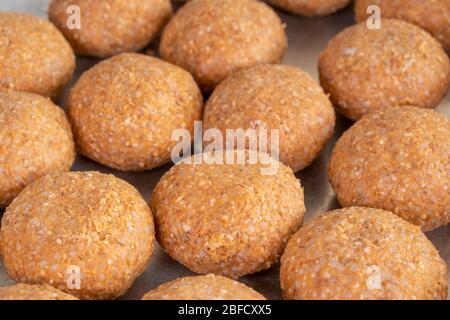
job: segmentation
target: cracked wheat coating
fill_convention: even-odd
[[[94,172],[72,172],[45,177],[25,188],[7,209],[4,215],[0,232],[3,265],[13,279],[20,282],[48,284],[82,299],[113,299],[122,295],[129,289],[133,282],[146,268],[154,247],[154,229],[152,215],[145,201],[136,189],[126,182],[115,177]],[[69,289],[70,276],[79,277],[81,289]]]
[[[349,4],[351,0],[268,0],[268,2],[280,8],[292,13],[307,16],[322,16],[330,14],[335,12],[345,7]]]
[[[450,222],[450,120],[443,115],[431,110],[412,107],[388,109],[365,116],[346,132],[337,142],[332,154],[329,170],[329,177],[338,199],[342,206],[359,206],[379,208],[391,211],[408,221],[422,227],[425,232]]]
[[[200,120],[203,107],[203,98],[197,85],[189,73],[178,67],[158,59],[139,54],[127,53],[111,58],[100,63],[82,75],[71,91],[67,102],[69,114],[78,148],[82,154],[106,166],[125,171],[142,171],[160,166],[170,161],[172,149],[178,142],[172,140],[172,132],[176,129],[188,129],[193,136],[194,121]]]
[[[450,0],[429,0],[425,1],[421,0],[356,0],[355,5],[355,17],[358,22],[368,18],[367,7],[370,5],[377,5],[380,7],[382,16],[386,18],[391,18],[404,20],[417,25],[428,31],[441,42],[445,49],[450,50]]]
[[[218,83],[235,70],[262,63],[279,63],[287,47],[287,40],[283,24],[275,12],[267,4],[253,0],[191,0],[178,10],[173,18],[166,27],[161,38],[160,53],[163,59],[178,65],[189,71],[194,77],[204,91],[211,91]]]
[[[263,174],[262,168],[267,165],[260,162],[254,164],[214,164],[195,164],[179,163],[166,173],[154,189],[151,201],[151,208],[155,218],[159,242],[169,255],[193,271],[202,274],[213,273],[235,278],[269,268],[278,260],[289,237],[301,226],[305,209],[304,204],[303,189],[290,168],[269,157],[270,165],[274,165],[279,169],[271,174]],[[224,153],[227,158],[242,154],[248,161],[252,156],[264,157],[253,151],[228,151]],[[197,163],[203,157],[212,153],[197,155],[190,159]]]
[[[263,296],[251,288],[239,282],[217,275],[210,274],[203,276],[196,276],[180,278],[161,285],[144,295],[143,300],[265,300],[264,296]]]
[[[317,82],[299,68],[281,65],[258,65],[232,74],[217,87],[207,102],[203,118],[205,130],[212,128],[219,129],[225,137],[226,129],[280,129],[280,161],[292,168],[294,172],[298,171],[308,166],[317,156],[333,133],[335,122],[335,114],[331,103]]]
[[[35,285],[21,284],[17,284],[12,286],[0,287],[0,300],[78,300],[77,298],[69,294],[65,293],[50,286],[46,285]]]
[[[329,93],[332,101],[340,113],[354,121],[374,110],[395,106],[413,105],[425,108],[433,108],[437,106],[447,92],[450,82],[450,60],[438,41],[425,31],[414,25],[404,21],[387,19],[382,21],[382,30],[369,30],[364,22],[346,29],[331,40],[321,54],[319,64],[320,79],[325,92]]]
[[[0,90],[9,90],[24,91],[39,94],[48,97],[56,98],[62,91],[64,86],[72,77],[75,67],[75,56],[70,46],[57,29],[48,21],[29,15],[24,14],[0,12]]]
[[[333,211],[319,217],[306,224],[290,239],[281,260],[280,276],[283,295],[286,299],[321,299],[342,300],[391,299],[395,300],[406,299],[447,299],[447,267],[437,251],[420,229],[387,211],[375,209],[353,207]]]
[[[0,92],[0,208],[7,206],[20,191],[29,184],[48,174],[66,171],[70,170],[75,158],[75,148],[70,125],[63,110],[53,104],[50,100],[38,95],[29,93],[8,91],[9,92]]]
[[[104,58],[120,53],[141,50],[154,39],[172,15],[172,9],[170,0],[53,0],[49,7],[49,18],[65,36],[71,44],[77,54]],[[67,9],[74,4],[80,8],[80,17],[81,29],[70,29],[66,26],[71,13],[67,13]]]

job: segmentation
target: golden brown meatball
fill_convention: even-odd
[[[178,65],[189,71],[194,77],[204,91],[211,91],[218,83],[235,70],[261,63],[276,63],[280,61],[287,47],[287,41],[283,26],[277,14],[268,6],[261,2],[253,0],[190,0],[179,10],[168,24],[163,33],[160,46],[160,54],[163,59]]]
[[[269,0],[269,2],[276,6],[292,13],[307,16],[322,16],[330,14],[335,12],[345,7],[349,4],[351,0]]]
[[[133,282],[146,268],[154,247],[154,229],[152,215],[145,201],[136,189],[126,182],[115,177],[94,172],[72,172],[63,174],[47,176],[25,188],[7,209],[3,217],[0,233],[3,265],[13,279],[20,282],[48,284],[82,299],[112,299],[123,295],[131,286]]]
[[[367,9],[369,5],[378,5],[381,10],[382,17],[387,18],[401,19],[417,25],[428,31],[441,42],[445,49],[450,50],[450,1],[446,0],[429,0],[425,1],[421,0],[356,0],[355,5],[355,15],[358,22],[367,19],[368,16]]]
[[[65,36],[71,44],[77,54],[104,58],[125,52],[139,51],[151,42],[170,18],[172,14],[171,0],[52,0],[49,7],[49,18]],[[67,22],[73,12],[69,10],[74,5],[79,7],[80,21],[80,29],[68,27]]]
[[[210,274],[203,276],[197,276],[180,278],[161,285],[144,295],[143,300],[266,300],[263,296],[247,286],[236,281],[220,276]]]
[[[39,94],[48,97],[56,98],[61,93],[63,88],[71,78],[75,68],[75,57],[70,46],[57,29],[49,22],[30,15],[1,12],[0,17],[0,90],[9,90],[24,91]]]
[[[450,82],[450,62],[448,57],[437,40],[418,27],[404,21],[387,19],[382,21],[382,29],[369,30],[364,22],[348,28],[333,38],[321,54],[319,65],[320,77],[322,85],[339,111],[345,116],[353,120],[360,119],[363,115],[376,110],[397,106],[410,105],[426,108],[433,108],[437,106],[447,92]]]
[[[82,75],[71,91],[67,102],[69,115],[72,122],[76,141],[79,149],[82,154],[106,166],[125,171],[142,171],[160,166],[170,161],[172,149],[178,143],[172,140],[172,134],[175,129],[186,129],[193,133],[195,120],[200,120],[203,107],[203,98],[197,85],[189,73],[178,67],[158,59],[139,54],[128,53],[116,56],[100,63]]]
[[[0,92],[0,207],[6,207],[20,191],[29,184],[48,174],[69,171],[75,159],[75,148],[70,125],[63,110],[53,104],[50,100],[35,94],[10,91],[12,92]]]
[[[152,195],[151,208],[156,220],[158,242],[172,257],[195,272],[202,274],[213,273],[235,278],[269,268],[278,260],[289,237],[301,226],[305,210],[303,192],[300,183],[293,174],[291,169],[273,159],[252,151],[237,150],[219,153],[219,160],[224,162],[211,164],[205,160],[214,153],[199,154],[179,163],[166,173],[157,185]],[[236,164],[227,164],[228,159],[233,157],[236,161],[242,155],[246,163]],[[269,165],[273,166],[271,171],[261,171]],[[251,163],[253,155],[257,161]]]
[[[330,181],[342,206],[359,206],[379,208],[391,211],[408,221],[422,227],[425,232],[450,222],[450,172],[450,120],[443,115],[434,111],[413,107],[389,108],[388,109],[365,116],[346,132],[337,142],[332,154],[329,170]]]
[[[11,286],[0,287],[0,300],[78,300],[77,298],[69,294],[65,293],[50,286],[46,285],[38,285],[19,284]]]
[[[382,299],[402,300],[417,299],[446,299],[448,282],[446,265],[435,248],[419,228],[387,211],[375,209],[353,207],[333,211],[314,219],[299,230],[290,240],[282,257],[280,277],[283,294],[286,299],[355,300]]]
[[[309,165],[317,156],[333,133],[335,118],[334,110],[331,103],[319,85],[306,73],[295,67],[280,65],[259,65],[233,73],[217,87],[207,102],[203,118],[205,130],[213,128],[219,129],[226,137],[226,129],[232,129],[279,130],[280,150],[280,161],[292,168],[294,172],[301,170]]]

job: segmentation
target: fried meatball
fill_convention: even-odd
[[[46,176],[24,189],[7,209],[3,217],[0,233],[3,264],[9,275],[18,282],[47,284],[82,299],[112,299],[123,295],[131,286],[133,282],[146,268],[154,247],[154,229],[152,215],[145,201],[136,189],[126,182],[115,177],[94,172],[72,172],[63,174]]]
[[[349,4],[351,0],[268,0],[268,2],[282,9],[292,13],[301,15],[306,16],[322,16],[330,14],[335,12],[345,7]]]
[[[72,77],[75,67],[75,56],[70,46],[59,31],[49,22],[33,16],[23,14],[0,12],[0,90],[11,90],[31,92],[48,97],[56,98],[61,93],[63,88]]]
[[[387,19],[382,21],[382,29],[369,30],[364,22],[346,29],[331,40],[320,56],[319,68],[322,85],[339,111],[345,116],[353,120],[360,119],[363,115],[376,110],[394,106],[412,105],[425,108],[435,108],[446,94],[450,83],[450,62],[448,57],[439,42],[426,32],[418,27],[404,21]]]
[[[429,0],[425,1],[421,0],[356,0],[355,5],[355,14],[357,22],[366,20],[369,15],[367,9],[369,5],[375,5],[380,6],[382,17],[404,20],[417,25],[429,32],[442,43],[447,50],[450,50],[450,1],[446,0]]]
[[[0,287],[0,300],[78,300],[77,298],[69,294],[65,293],[50,286],[46,285],[38,285],[19,284],[11,286]]]
[[[289,241],[281,260],[280,276],[283,295],[286,299],[321,300],[360,300],[379,299],[383,300],[418,299],[446,299],[448,282],[446,265],[435,248],[419,228],[387,211],[376,209],[353,207],[333,211],[314,219],[299,230]]]
[[[267,130],[279,130],[280,156],[280,161],[292,168],[294,172],[301,170],[310,164],[316,157],[333,134],[335,122],[335,114],[331,103],[319,85],[309,75],[298,68],[284,65],[259,65],[233,73],[216,88],[206,104],[203,120],[205,130],[214,128],[220,130],[225,137],[227,129],[253,129],[257,132],[262,129]]]
[[[160,166],[170,161],[172,149],[178,143],[172,140],[172,132],[177,129],[186,129],[193,133],[195,120],[200,120],[203,107],[203,98],[199,89],[189,73],[178,67],[158,59],[139,54],[125,53],[102,62],[83,74],[70,92],[67,103],[77,145],[82,154],[106,166],[125,171],[142,171]]]
[[[279,63],[287,47],[287,40],[283,25],[280,19],[272,9],[264,3],[253,0],[191,0],[178,10],[173,19],[169,22],[162,35],[160,46],[160,54],[163,59],[178,65],[189,71],[194,77],[204,91],[211,91],[218,83],[235,70],[261,63]]]
[[[7,206],[20,191],[29,184],[48,174],[69,171],[75,159],[75,148],[69,122],[63,110],[44,97],[30,93],[9,91],[5,92],[0,92],[0,208]]]
[[[399,107],[373,113],[364,117],[346,132],[337,142],[332,154],[329,170],[329,177],[338,199],[342,206],[359,206],[379,208],[391,211],[408,221],[422,227],[425,232],[450,222],[450,120],[445,116],[434,111],[415,107]]]
[[[196,273],[204,274],[213,273],[235,278],[269,268],[278,260],[289,237],[301,226],[305,210],[303,192],[300,183],[293,174],[291,169],[266,155],[252,151],[239,150],[222,152],[199,154],[184,160],[173,167],[163,177],[154,190],[151,201],[151,208],[155,217],[158,241],[169,255]],[[208,159],[216,155],[222,163],[211,163]],[[270,173],[261,169],[274,166]],[[229,164],[229,159],[234,159],[236,164]],[[242,163],[238,162],[241,156],[245,159]]]
[[[247,286],[236,281],[220,276],[211,274],[203,276],[198,276],[179,278],[170,282],[161,285],[144,295],[143,300],[266,300],[263,296]]]
[[[77,54],[82,55],[105,58],[121,53],[141,50],[153,40],[170,18],[172,14],[172,8],[170,0],[52,0],[49,7],[49,18],[65,36],[71,44]],[[78,6],[79,12],[80,29],[71,27],[68,23],[75,12],[70,10],[72,6]]]

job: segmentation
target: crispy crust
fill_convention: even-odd
[[[359,22],[367,19],[367,7],[372,4],[379,6],[383,17],[404,20],[417,25],[429,32],[440,41],[446,50],[450,52],[450,2],[447,0],[429,0],[425,1],[421,0],[356,0],[355,5],[355,19]]]
[[[141,50],[155,38],[172,15],[172,8],[170,0],[112,0],[107,1],[101,0],[52,0],[49,7],[49,18],[65,36],[71,44],[77,54],[105,58],[121,53]],[[80,9],[81,30],[67,28],[68,17],[67,8],[72,5],[77,5]]]
[[[144,295],[143,300],[265,300],[264,296],[261,295],[251,288],[243,284],[233,280],[220,276],[210,274],[203,276],[197,276],[180,278],[161,285]]]
[[[44,284],[48,284],[82,299],[112,299],[123,295],[131,286],[133,282],[146,268],[154,247],[154,229],[152,216],[146,203],[137,190],[126,182],[115,177],[94,172],[71,172],[59,175],[47,176],[25,188],[7,209],[2,220],[0,235],[3,265],[11,277],[18,282]],[[68,274],[71,266],[79,267],[81,289],[70,288]]]
[[[335,122],[334,110],[329,100],[319,85],[306,73],[295,67],[280,65],[259,65],[232,74],[217,87],[207,102],[203,118],[205,130],[211,128],[218,128],[225,137],[226,129],[280,129],[280,161],[292,168],[294,172],[301,170],[311,164],[333,134]]]
[[[289,237],[301,226],[305,210],[303,192],[300,184],[289,168],[271,158],[271,163],[279,165],[278,173],[271,175],[262,175],[261,170],[262,164],[193,164],[179,163],[166,173],[157,185],[151,198],[151,208],[155,218],[157,229],[157,239],[162,246],[173,258],[197,273],[203,274],[212,273],[235,278],[269,268],[278,260]],[[243,154],[249,159],[251,155],[259,155],[252,151],[228,151],[223,154],[227,157]],[[196,162],[203,156],[199,154],[190,159]]]
[[[342,9],[348,5],[351,0],[268,0],[268,2],[282,9],[292,13],[301,15],[306,16],[324,16],[333,13]]]
[[[386,211],[375,209],[353,207],[333,211],[314,219],[299,230],[290,240],[282,257],[280,277],[283,294],[286,299],[318,299],[345,300],[390,299],[396,300],[405,299],[447,299],[447,267],[437,251],[419,228]]]
[[[125,171],[142,171],[160,166],[170,161],[172,148],[179,142],[172,140],[172,132],[176,129],[188,129],[193,136],[194,121],[200,120],[203,107],[203,98],[199,89],[190,74],[178,67],[158,59],[139,54],[128,53],[116,56],[100,63],[84,73],[72,89],[67,101],[68,111],[79,151],[84,155],[106,166]]]
[[[330,181],[342,206],[360,206],[373,207],[388,210],[428,231],[450,222],[450,178],[449,174],[450,162],[450,120],[443,115],[431,110],[412,107],[388,109],[365,116],[344,134],[338,141],[333,151],[329,169]]]
[[[75,148],[69,122],[63,110],[55,105],[48,99],[35,94],[20,92],[0,92],[0,207],[6,207],[21,190],[29,184],[48,174],[69,171],[75,159]]]
[[[235,70],[261,63],[279,63],[287,47],[287,40],[283,25],[280,19],[272,9],[264,3],[253,0],[191,0],[178,10],[163,32],[160,47],[160,54],[163,59],[178,65],[189,71],[194,77],[204,91],[211,91],[218,83]]]
[[[425,108],[435,108],[446,94],[450,83],[450,62],[448,57],[437,40],[418,27],[404,21],[384,19],[380,30],[369,30],[364,23],[349,27],[332,39],[320,55],[319,68],[321,84],[340,113],[353,120],[359,119],[368,112],[393,106],[413,105]]]
[[[0,300],[78,300],[77,298],[69,294],[63,292],[47,285],[37,285],[19,284],[5,287],[0,287]]]
[[[24,91],[39,94],[48,97],[56,98],[61,93],[63,88],[71,78],[75,69],[75,56],[70,46],[59,31],[50,22],[30,15],[0,12],[0,19],[0,72],[0,90],[9,90]]]

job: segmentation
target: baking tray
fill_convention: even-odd
[[[350,7],[338,13],[324,18],[303,18],[282,12],[278,12],[287,27],[287,33],[289,41],[289,48],[283,63],[300,67],[317,79],[317,64],[320,51],[332,37],[344,28],[354,23],[352,9]],[[301,179],[305,192],[305,199],[307,210],[305,218],[306,222],[319,214],[339,207],[334,193],[328,182],[327,175],[327,166],[333,145],[342,133],[351,126],[352,122],[338,116],[336,131],[332,139],[314,163],[296,176]],[[148,267],[122,299],[140,299],[146,292],[160,284],[176,278],[194,274],[179,263],[173,260],[158,246],[155,251]],[[139,189],[145,198],[149,199],[154,187],[162,175],[169,169],[170,165],[154,170],[142,173],[128,173],[120,172],[107,168],[95,163],[79,155],[73,167],[74,171],[96,170],[106,173],[111,173],[129,182]],[[241,278],[240,280],[266,296],[269,299],[281,299],[281,292],[279,282],[279,267],[276,266],[269,270]],[[12,11],[29,13],[45,18],[49,0],[0,0],[0,11]],[[426,234],[438,249],[445,262],[450,265],[450,224]],[[83,72],[99,61],[94,59],[78,58],[76,74],[69,87],[73,84]],[[450,93],[436,110],[450,117]],[[0,263],[0,286],[13,283]],[[64,96],[59,103],[63,106]]]

